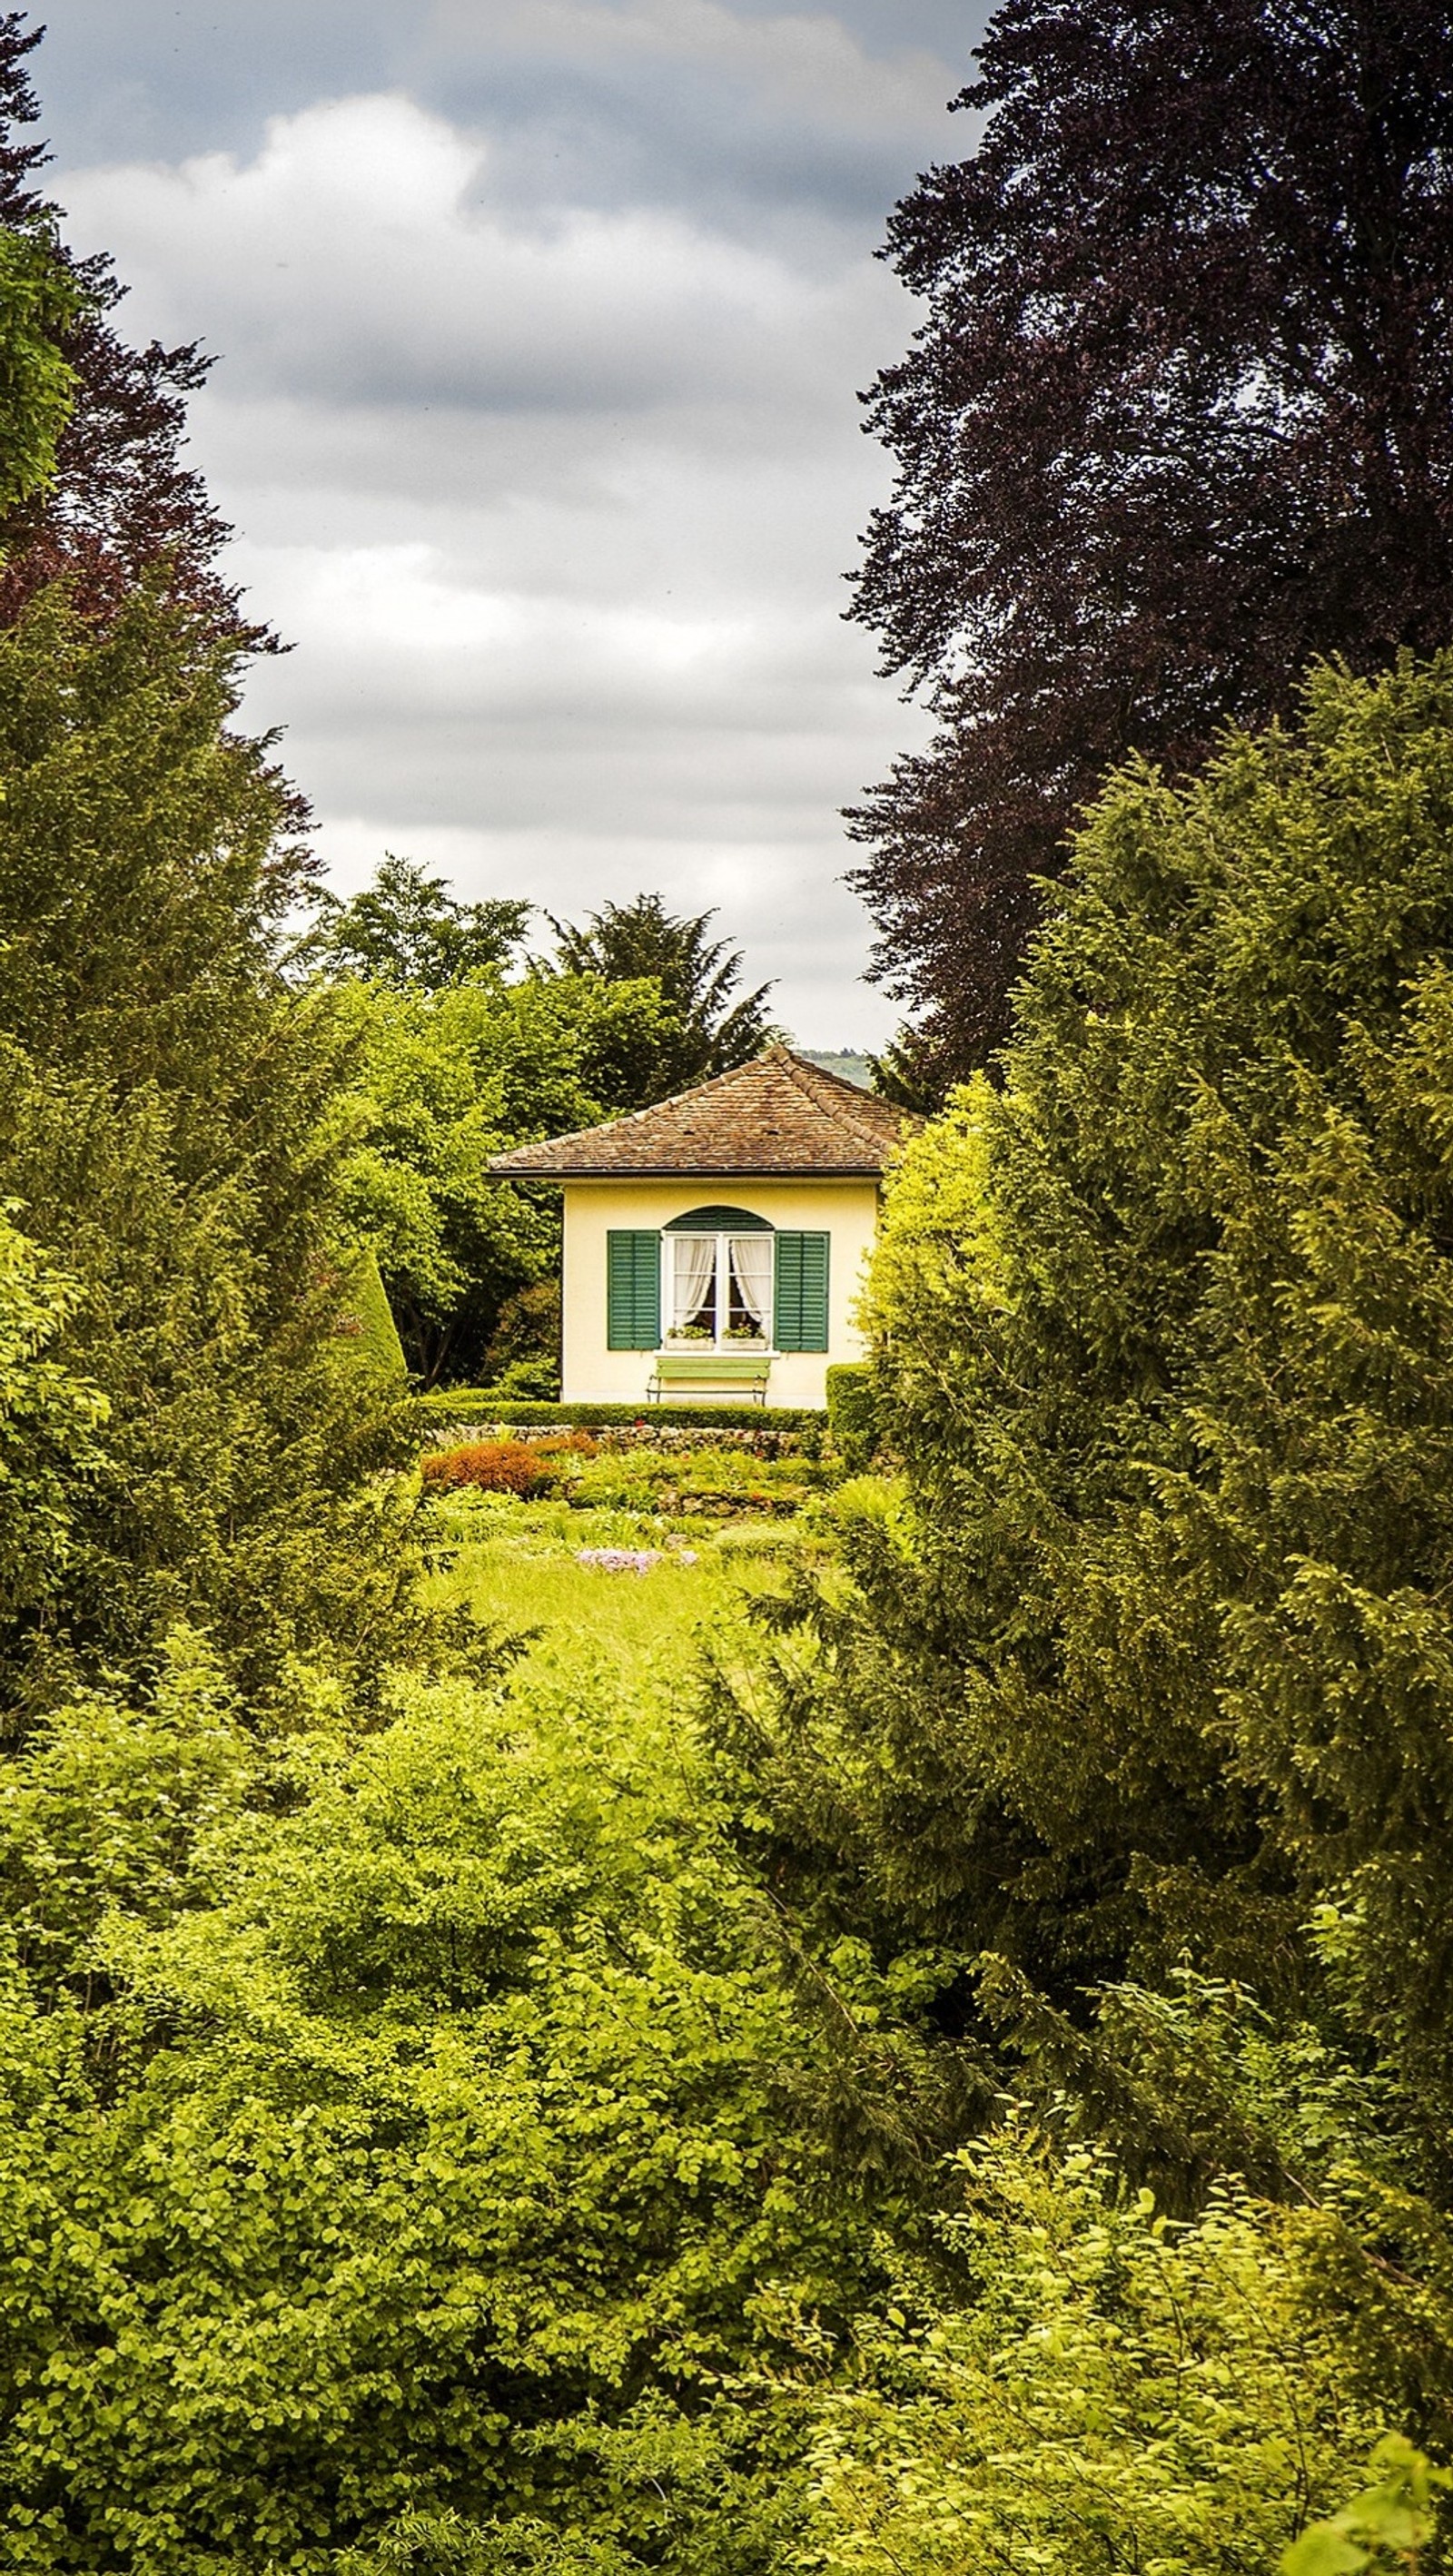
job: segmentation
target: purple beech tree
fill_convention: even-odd
[[[894,213],[884,254],[927,310],[910,350],[867,394],[868,423],[898,460],[895,495],[871,523],[852,613],[881,636],[886,667],[926,694],[940,727],[927,751],[901,760],[850,819],[868,853],[855,877],[879,924],[878,974],[915,1012],[940,1080],[982,1060],[1006,1033],[1008,996],[1036,910],[1035,879],[1059,871],[1068,828],[1108,765],[1137,748],[1183,770],[1201,759],[1227,720],[1257,724],[1285,711],[1310,660],[1336,654],[1365,671],[1453,632],[1453,20],[1447,0],[1221,0],[1009,0],[993,21],[960,106],[984,121],[970,157],[928,173]]]

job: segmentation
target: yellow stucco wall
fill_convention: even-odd
[[[563,1397],[566,1402],[644,1402],[654,1360],[645,1352],[607,1349],[607,1232],[616,1228],[659,1229],[697,1206],[729,1204],[759,1216],[775,1228],[826,1231],[829,1235],[829,1350],[825,1353],[788,1353],[773,1359],[767,1395],[768,1405],[822,1406],[828,1366],[862,1357],[862,1342],[850,1320],[877,1225],[878,1187],[874,1181],[753,1181],[718,1178],[692,1181],[594,1181],[568,1184],[564,1189]],[[689,1400],[687,1390],[672,1389],[669,1401]]]

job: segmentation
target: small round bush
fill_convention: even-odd
[[[524,1442],[505,1439],[463,1445],[450,1450],[426,1455],[420,1464],[425,1485],[443,1489],[470,1487],[511,1494],[528,1499],[553,1491],[559,1482],[559,1470],[555,1462]]]

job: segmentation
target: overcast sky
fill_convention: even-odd
[[[872,640],[841,621],[858,532],[888,485],[887,459],[860,431],[855,395],[912,331],[913,304],[873,256],[890,206],[929,161],[962,153],[970,137],[946,103],[966,79],[983,10],[942,0],[857,0],[789,13],[758,0],[59,0],[34,67],[73,243],[111,251],[133,292],[121,320],[134,337],[202,338],[221,360],[194,411],[194,452],[238,533],[234,570],[295,651],[259,675],[250,712],[286,727],[287,762],[319,815],[319,844],[340,887],[366,879],[386,847],[413,855],[472,893],[522,893],[567,916],[648,887],[680,907],[713,905],[803,1044],[880,1043],[895,1009],[860,981],[870,926],[840,877],[853,856],[836,813],[924,728],[875,670]]]

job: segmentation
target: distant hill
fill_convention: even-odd
[[[872,1088],[871,1066],[869,1056],[857,1051],[829,1052],[800,1048],[795,1050],[809,1061],[865,1090]]]

